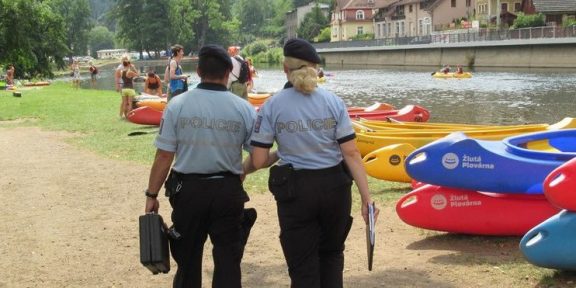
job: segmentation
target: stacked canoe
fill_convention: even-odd
[[[410,177],[417,181],[430,184],[416,189],[401,199],[396,206],[398,215],[404,222],[417,227],[456,233],[488,235],[523,235],[534,226],[557,213],[560,209],[552,205],[543,194],[543,182],[552,171],[576,156],[576,129],[550,130],[509,137],[499,141],[480,140],[471,138],[461,132],[454,133],[417,149],[405,159],[406,170]]]
[[[572,118],[567,118],[553,125],[543,124],[513,125],[498,126],[490,125],[478,125],[447,123],[386,123],[374,121],[363,121],[355,122],[357,134],[357,145],[363,157],[364,165],[368,174],[373,177],[384,180],[402,182],[411,182],[411,177],[406,173],[405,160],[414,150],[457,131],[463,131],[470,137],[485,140],[500,140],[513,135],[542,131],[553,131],[571,128],[576,128],[576,120]]]
[[[523,254],[528,261],[535,265],[548,268],[564,270],[576,270],[576,158],[565,163],[554,170],[547,176],[544,182],[544,193],[549,202],[563,210],[545,221],[539,224],[526,233],[520,242],[520,248]]]
[[[163,111],[167,104],[167,98],[154,95],[142,94],[134,98],[134,103],[137,108],[129,112],[127,119],[131,122],[136,124],[147,125],[159,125],[161,120]]]

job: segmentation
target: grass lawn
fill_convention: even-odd
[[[75,89],[69,83],[56,82],[49,86],[37,88],[25,88],[18,90],[23,94],[21,98],[11,96],[13,91],[0,91],[0,121],[13,120],[20,120],[12,122],[6,122],[1,126],[38,126],[46,129],[72,132],[77,136],[70,139],[71,143],[85,149],[94,151],[106,157],[151,165],[155,151],[153,144],[155,133],[128,137],[128,133],[136,131],[156,131],[156,127],[137,125],[118,118],[119,111],[120,97],[115,91]],[[403,194],[409,190],[407,184],[388,182],[370,178],[370,186],[374,194],[374,201],[391,204]],[[246,179],[245,186],[246,191],[261,193],[267,192],[267,169],[255,173]]]

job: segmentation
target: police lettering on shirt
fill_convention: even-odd
[[[179,117],[178,120],[178,128],[183,130],[187,128],[219,130],[235,133],[240,132],[241,122],[237,121],[222,119],[218,119],[202,117]]]
[[[275,122],[275,129],[277,134],[281,134],[283,132],[292,133],[313,131],[328,130],[334,129],[337,123],[334,118],[326,118],[322,119],[312,119],[280,122]]]

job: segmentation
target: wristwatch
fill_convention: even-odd
[[[145,196],[151,198],[156,199],[158,195],[157,193],[155,194],[151,193],[147,188],[145,191]]]

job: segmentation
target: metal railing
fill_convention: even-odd
[[[422,45],[438,43],[453,43],[510,40],[523,40],[553,38],[576,38],[576,25],[564,28],[555,26],[549,26],[526,28],[504,30],[506,29],[473,29],[450,31],[435,32],[431,35],[410,37],[393,37],[368,40],[341,41],[326,43],[314,43],[315,49],[345,48],[368,47],[390,46],[409,45]]]

